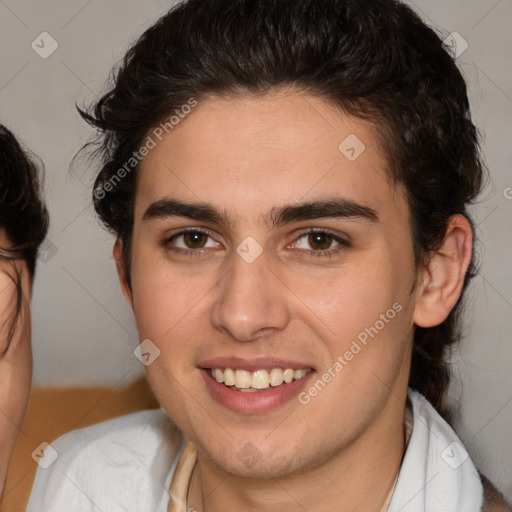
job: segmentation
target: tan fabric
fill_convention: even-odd
[[[197,459],[197,448],[189,441],[181,456],[176,468],[171,484],[169,493],[171,497],[168,505],[167,512],[188,512],[187,502],[188,492],[192,475]]]
[[[484,475],[480,473],[480,475],[484,489],[484,504],[481,512],[512,512],[512,505],[508,504],[504,497]]]

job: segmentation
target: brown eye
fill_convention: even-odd
[[[187,248],[192,249],[203,248],[206,244],[208,238],[207,234],[200,232],[189,232],[182,235],[183,241]]]
[[[315,250],[326,250],[330,248],[333,241],[333,236],[327,233],[310,233],[308,236],[308,242],[310,246]]]
[[[220,248],[220,246],[209,232],[198,229],[188,229],[177,233],[163,239],[159,244],[167,251],[173,252],[177,254],[190,256],[194,255],[200,257],[210,254],[211,250]]]
[[[308,258],[320,258],[322,257],[329,258],[341,255],[343,249],[349,248],[351,245],[348,240],[328,231],[320,229],[309,230],[301,234],[293,245],[293,249],[300,249],[304,256]]]

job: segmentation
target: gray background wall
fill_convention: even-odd
[[[174,2],[168,0],[0,0],[0,120],[16,132],[32,150],[42,158],[46,167],[45,190],[52,221],[48,240],[38,269],[33,308],[34,381],[36,385],[76,385],[101,384],[122,388],[144,372],[132,353],[138,342],[130,312],[120,293],[111,254],[113,239],[98,226],[90,202],[90,190],[93,170],[78,165],[76,177],[68,174],[68,163],[91,134],[74,110],[74,103],[87,104],[100,95],[111,68],[123,55],[128,45]],[[512,374],[509,367],[512,362],[510,331],[512,327],[512,228],[512,174],[509,166],[512,161],[511,119],[512,115],[511,30],[512,4],[510,0],[419,0],[411,3],[428,23],[438,28],[444,36],[456,31],[468,42],[468,48],[457,60],[467,80],[475,120],[483,132],[485,158],[491,172],[492,181],[474,211],[480,241],[478,252],[482,263],[480,275],[472,285],[466,322],[467,338],[454,356],[456,378],[450,392],[451,400],[460,403],[457,429],[477,464],[512,500]],[[48,58],[41,58],[56,44],[41,32],[48,32],[59,46]]]

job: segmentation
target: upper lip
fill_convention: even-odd
[[[224,368],[239,369],[249,371],[254,371],[262,369],[267,369],[278,368],[285,369],[289,368],[294,369],[312,369],[312,366],[308,363],[296,361],[281,359],[273,357],[240,358],[238,357],[218,357],[201,361],[198,365],[201,368],[206,368],[210,369],[217,368]]]

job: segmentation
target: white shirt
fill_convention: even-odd
[[[33,512],[150,512],[165,511],[169,500],[169,489],[177,458],[185,442],[184,437],[161,408],[127,415],[66,434],[50,444],[59,453],[56,460],[48,469],[38,468],[27,510]]]
[[[162,409],[131,414],[66,434],[51,444],[59,454],[57,460],[47,469],[38,468],[27,512],[165,512],[169,499],[169,489],[176,465],[186,440]],[[388,512],[480,512],[483,500],[483,489],[477,471],[458,437],[422,395],[409,388],[409,395],[413,408],[413,428]]]

